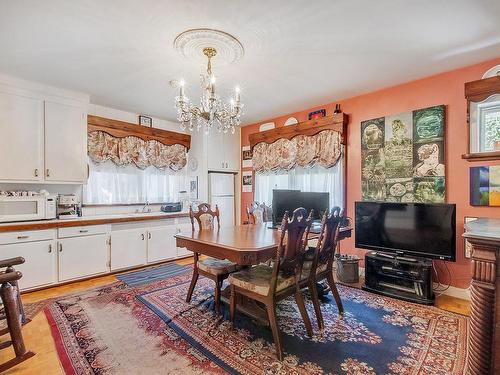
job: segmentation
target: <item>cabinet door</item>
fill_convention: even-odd
[[[219,132],[217,129],[212,129],[209,135],[205,135],[207,158],[207,162],[208,170],[225,170],[224,146],[225,138],[226,138],[224,134]]]
[[[57,282],[57,258],[56,254],[55,241],[50,240],[48,241],[39,241],[15,244],[1,245],[0,250],[3,259],[11,258],[20,256],[25,259],[25,263],[21,265],[15,266],[16,270],[22,272],[23,276],[19,281],[19,285],[22,290],[51,284]]]
[[[58,240],[59,281],[64,281],[93,275],[108,272],[109,249],[108,242],[108,235],[100,235],[68,238]]]
[[[87,135],[86,112],[83,107],[80,107],[46,101],[45,104],[45,180],[49,181],[66,182],[85,182],[87,177]]]
[[[188,233],[192,231],[192,227],[190,222],[180,222],[177,227],[177,231],[180,233]],[[183,257],[191,255],[192,257],[193,253],[190,251],[183,247],[177,247],[177,257]]]
[[[131,229],[129,230],[123,230],[113,231],[111,234],[111,269],[116,270],[146,264],[147,234],[145,229]]]
[[[235,133],[233,134],[228,133],[224,135],[224,156],[226,169],[232,171],[239,171],[240,165],[240,134],[239,129],[236,129]]]
[[[0,92],[0,180],[16,181],[40,181],[43,177],[43,101],[38,99]]]
[[[176,242],[174,236],[177,232],[177,227],[174,225],[164,227],[152,228],[148,229],[148,263],[171,259],[175,258],[177,254]]]

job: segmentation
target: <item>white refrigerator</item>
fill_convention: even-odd
[[[235,175],[227,173],[209,173],[209,184],[210,204],[214,210],[216,204],[219,209],[221,226],[230,226],[235,225]]]

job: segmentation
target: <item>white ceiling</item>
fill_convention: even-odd
[[[188,83],[187,92],[193,100],[198,98],[199,74],[204,67],[181,59],[173,49],[173,39],[185,29],[204,27],[219,29],[235,35],[245,47],[245,56],[236,65],[215,68],[220,92],[226,96],[237,83],[242,89],[242,99],[246,106],[244,123],[250,123],[363,93],[500,56],[500,0],[423,0],[415,1],[393,0],[314,0],[251,1],[247,0],[218,1],[214,0],[165,1],[155,0],[15,0],[0,0],[0,72],[90,94],[94,103],[174,120],[173,99],[177,91],[167,84],[171,79],[183,77]]]

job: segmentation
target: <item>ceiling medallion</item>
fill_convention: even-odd
[[[216,79],[211,67],[216,62],[220,65],[232,64],[241,59],[244,53],[243,47],[239,41],[231,35],[221,31],[208,29],[194,29],[181,33],[174,41],[174,47],[184,58],[198,60],[200,56],[207,60],[206,74],[200,74],[202,94],[200,100],[200,105],[193,105],[185,93],[185,84],[183,80],[178,81],[179,94],[175,99],[175,104],[181,125],[181,129],[198,130],[203,126],[207,135],[214,126],[221,132],[235,132],[235,128],[240,125],[243,105],[241,101],[239,87],[235,88],[234,96],[227,103],[223,102],[216,93],[215,85]]]

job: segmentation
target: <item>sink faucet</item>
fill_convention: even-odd
[[[149,208],[150,203],[146,200],[145,204],[144,205],[140,211],[138,209],[137,212],[138,212],[147,213],[145,212],[149,213],[151,212],[151,208]]]

